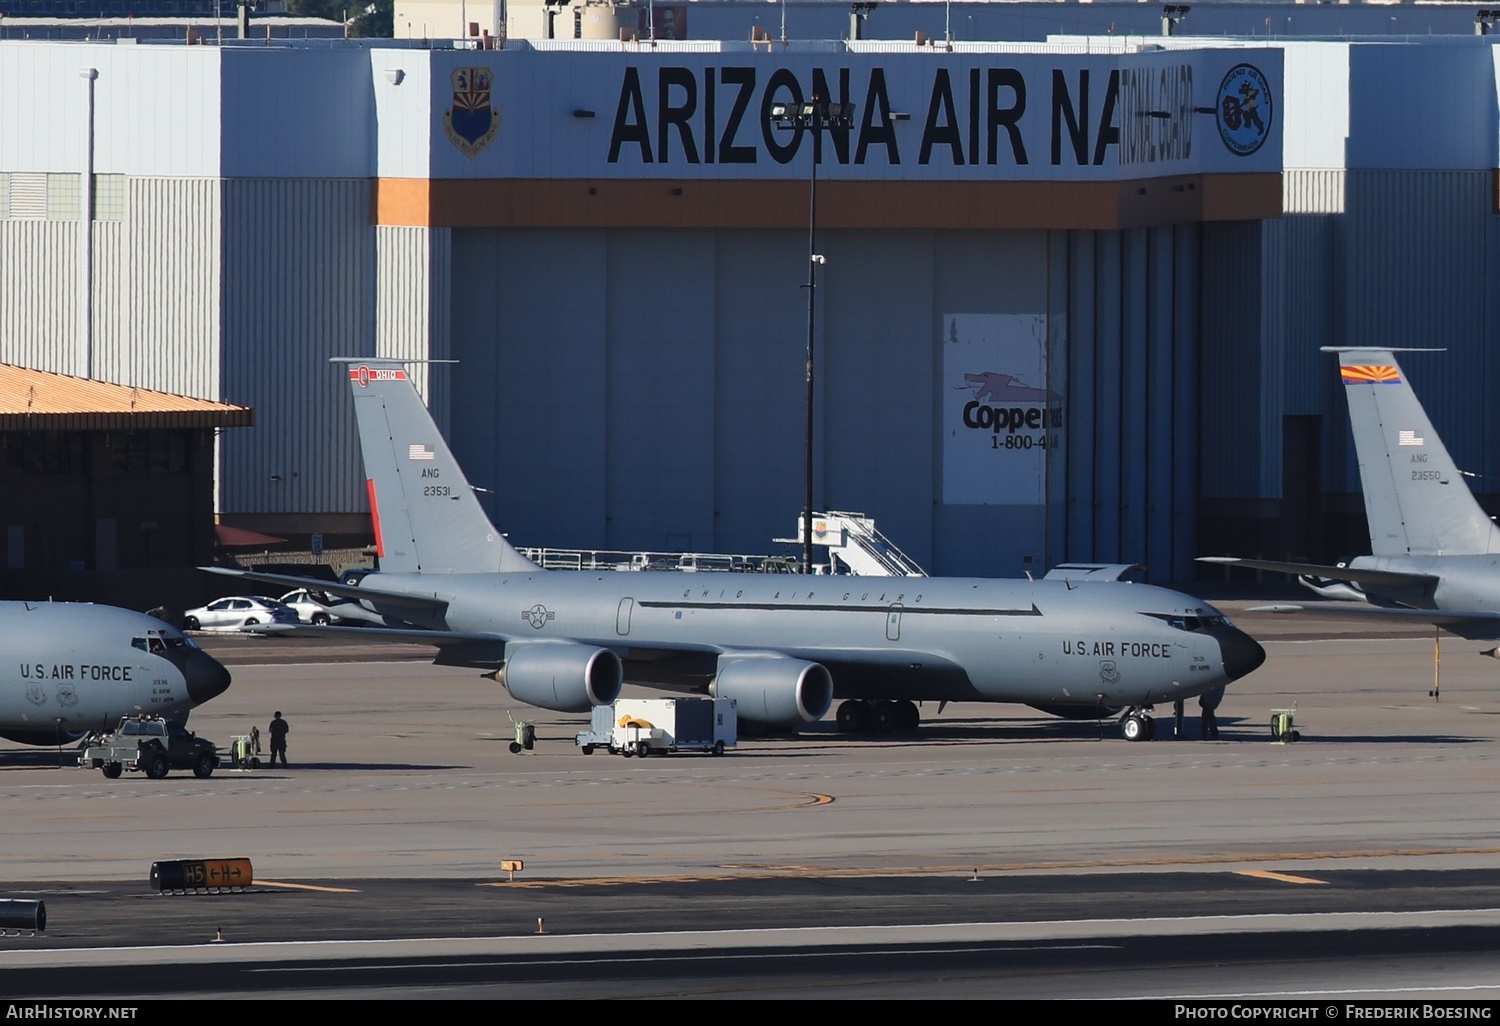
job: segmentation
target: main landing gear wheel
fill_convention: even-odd
[[[841,733],[862,733],[870,729],[870,717],[868,708],[865,702],[857,700],[847,700],[840,704],[836,716],[839,729]]]
[[[1126,740],[1133,741],[1148,741],[1154,736],[1155,730],[1154,719],[1144,714],[1134,713],[1125,718],[1122,723],[1122,732]]]
[[[840,733],[875,733],[882,734],[916,729],[920,723],[920,711],[914,702],[907,700],[846,700],[839,705],[836,717]]]

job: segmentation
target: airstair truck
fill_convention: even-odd
[[[647,699],[622,699],[610,706],[594,707],[590,729],[577,734],[576,743],[586,755],[598,748],[605,748],[612,754],[644,757],[681,751],[699,751],[722,755],[727,748],[735,746],[737,738],[737,707],[734,699],[693,697]]]

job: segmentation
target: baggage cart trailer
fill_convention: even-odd
[[[653,699],[621,699],[612,706],[594,707],[590,728],[578,734],[575,740],[586,755],[598,748],[606,748],[610,753],[644,757],[681,751],[700,751],[720,755],[737,742],[737,709],[735,700],[700,697]]]

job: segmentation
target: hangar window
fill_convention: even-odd
[[[79,216],[81,175],[73,173],[0,172],[0,220],[74,220]],[[128,177],[120,174],[93,175],[93,217],[99,221],[120,221],[125,219],[128,206]]]
[[[3,443],[5,455],[4,464],[8,470],[25,474],[82,474],[85,468],[83,437],[79,433],[42,431],[6,435]]]
[[[48,173],[46,184],[46,216],[48,220],[77,220],[80,204],[80,175],[73,173]]]
[[[188,447],[186,435],[182,432],[166,431],[132,431],[111,433],[107,441],[112,473],[157,476],[188,472]]]
[[[93,216],[95,221],[121,221],[125,219],[127,206],[127,180],[125,174],[94,175],[94,207]]]

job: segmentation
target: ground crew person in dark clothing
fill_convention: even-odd
[[[289,730],[289,724],[282,717],[281,711],[276,711],[268,728],[270,740],[270,766],[274,767],[279,752],[283,768],[287,767],[286,750],[286,741]]]
[[[1208,740],[1218,740],[1219,734],[1215,712],[1224,695],[1224,688],[1222,686],[1199,695],[1199,704],[1201,710],[1203,739]]]

